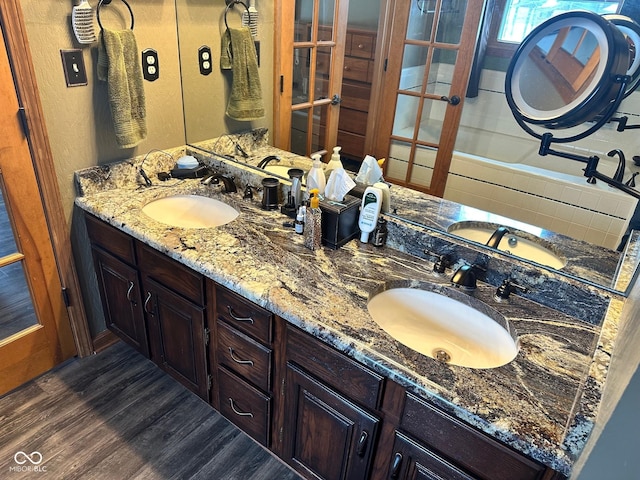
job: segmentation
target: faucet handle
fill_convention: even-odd
[[[495,298],[499,301],[508,299],[511,293],[526,293],[530,290],[528,288],[515,283],[510,278],[505,278],[502,283],[497,289],[495,294]]]
[[[438,274],[444,274],[447,268],[452,266],[451,258],[449,254],[438,254],[437,252],[433,252],[429,250],[424,250],[424,253],[432,257],[435,257],[436,259],[433,266],[433,271]]]

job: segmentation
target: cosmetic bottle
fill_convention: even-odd
[[[318,190],[314,188],[315,189],[310,190],[311,195],[310,200],[310,204],[306,211],[304,229],[304,246],[312,250],[321,248],[322,236],[321,228],[322,224],[322,212],[319,206]]]
[[[376,226],[382,203],[382,194],[381,190],[373,186],[369,186],[365,190],[362,198],[360,215],[358,225],[361,231],[360,242],[367,243],[369,239],[369,234],[373,231]]]

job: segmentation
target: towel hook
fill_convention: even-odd
[[[102,5],[107,5],[111,4],[112,0],[100,0],[97,7],[96,13],[97,21],[101,30],[104,30],[100,19],[100,9]],[[130,29],[133,30],[134,26],[134,15],[131,7],[126,0],[122,0],[122,1],[128,9],[131,16],[131,25]]]
[[[224,17],[225,26],[228,30],[229,27],[227,21],[227,14],[231,8],[232,8],[237,4],[238,4],[244,7],[247,13],[248,16],[249,14],[249,9],[247,5],[243,2],[239,0],[234,0],[230,2],[229,2],[226,7]]]

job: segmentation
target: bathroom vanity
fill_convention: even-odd
[[[223,194],[218,187],[202,185],[199,180],[172,181],[150,187],[137,186],[134,165],[114,165],[76,173],[82,194],[75,202],[84,211],[107,323],[110,329],[307,478],[420,478],[539,479],[564,478],[582,449],[595,420],[623,299],[585,288],[585,294],[597,297],[602,314],[591,323],[516,295],[501,304],[494,299],[495,287],[481,282],[474,296],[499,311],[517,333],[521,351],[511,363],[495,369],[474,369],[441,363],[402,345],[375,324],[367,310],[368,294],[387,282],[401,280],[448,283],[448,278],[433,274],[433,259],[388,247],[379,248],[353,241],[338,250],[308,250],[279,212],[261,210],[259,200],[243,199],[240,193]],[[236,220],[215,228],[179,228],[160,223],[141,213],[142,206],[157,198],[179,194],[196,194],[217,198],[241,212]],[[240,191],[256,172],[233,170]],[[414,229],[414,236],[420,233],[417,227],[398,224],[391,228]],[[217,169],[241,167],[216,165]]]

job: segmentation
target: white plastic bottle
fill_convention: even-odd
[[[309,192],[313,189],[317,189],[320,195],[324,194],[324,192],[326,185],[326,179],[324,171],[322,165],[321,158],[319,154],[312,155],[313,162],[312,167],[309,171],[307,175],[306,184],[307,188],[307,192]]]
[[[328,178],[333,170],[343,169],[344,168],[341,162],[340,152],[341,148],[340,146],[333,147],[333,153],[330,160],[325,169],[326,178]]]
[[[381,209],[383,198],[382,191],[378,188],[369,185],[365,190],[364,194],[362,198],[361,208],[358,225],[361,231],[360,241],[364,243],[368,243],[369,235],[376,226],[378,217]]]

